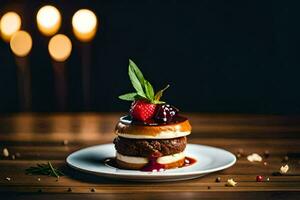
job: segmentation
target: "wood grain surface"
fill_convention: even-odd
[[[296,116],[234,115],[220,115],[186,114],[189,118],[193,127],[193,131],[189,138],[189,143],[204,144],[226,149],[239,156],[237,163],[231,168],[196,179],[185,181],[161,183],[140,183],[111,180],[78,172],[66,166],[65,158],[72,152],[85,147],[97,144],[111,143],[114,137],[114,126],[122,114],[118,113],[110,114],[100,114],[83,113],[79,114],[19,114],[0,116],[0,145],[1,149],[0,172],[0,187],[1,197],[12,199],[128,199],[189,199],[204,198],[213,199],[217,198],[226,199],[238,198],[251,199],[294,199],[300,197],[300,117]],[[33,175],[25,175],[25,169],[38,163],[46,162],[51,161],[54,166],[60,168],[66,175],[57,180],[53,177]],[[263,162],[251,163],[245,157],[252,153],[257,153],[263,156]],[[286,174],[282,175],[277,174],[281,166],[287,164],[290,168]],[[231,178],[238,182],[237,186],[233,187],[226,186],[226,181]],[[10,156],[6,157],[1,153],[4,148],[8,149]],[[264,177],[263,182],[256,182],[257,174]],[[220,176],[220,183],[214,180]],[[267,151],[269,156],[264,155]]]

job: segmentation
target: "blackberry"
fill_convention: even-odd
[[[179,111],[180,110],[171,105],[167,104],[161,104],[160,106],[159,104],[154,119],[159,122],[163,122],[166,123],[171,121],[174,116],[176,116]]]

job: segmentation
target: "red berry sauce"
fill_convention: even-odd
[[[142,171],[160,171],[165,170],[165,165],[161,164],[157,162],[157,159],[163,155],[159,152],[155,152],[148,158],[149,160],[148,164],[144,166],[141,170]]]
[[[161,164],[157,162],[158,157],[152,156],[150,159],[149,157],[149,161],[147,165],[140,170],[143,171],[148,171],[153,172],[158,171],[162,171],[166,169],[165,165]],[[194,159],[189,157],[185,157],[184,164],[180,168],[182,167],[186,167],[191,165],[195,163],[197,161]]]
[[[148,164],[141,169],[141,171],[146,171],[150,172],[161,171],[165,170],[165,165],[161,164],[157,162],[157,158],[153,158],[149,159],[149,160]]]
[[[196,159],[189,157],[185,157],[184,165],[182,167],[190,166],[191,165],[195,163],[196,163]]]

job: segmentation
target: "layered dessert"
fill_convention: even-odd
[[[179,114],[179,110],[173,106],[161,100],[162,94],[170,85],[155,93],[153,88],[149,81],[145,79],[142,73],[133,61],[129,60],[129,76],[135,90],[134,92],[119,96],[120,99],[129,101],[133,101],[130,108],[128,115],[121,117],[115,128],[115,132],[117,136],[114,141],[116,152],[116,162],[119,168],[140,170],[147,171],[161,170],[180,167],[184,165],[186,160],[184,152],[187,142],[186,136],[191,133],[191,126],[187,118],[184,117]]]

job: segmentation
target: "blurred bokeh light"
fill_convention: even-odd
[[[38,28],[43,35],[49,36],[54,35],[59,29],[61,25],[61,15],[58,9],[53,6],[47,5],[48,6],[44,6],[38,10],[37,17],[36,17]]]
[[[73,16],[72,21],[73,31],[76,37],[81,41],[86,42],[91,40],[95,36],[97,29],[97,24],[98,24],[96,15],[91,10],[85,9],[79,9]]]
[[[65,61],[70,55],[72,50],[72,44],[70,39],[66,36],[62,34],[59,34],[52,37],[49,42],[48,48],[50,56],[56,61],[61,62]]]
[[[4,41],[9,42],[13,34],[18,31],[21,27],[21,18],[17,13],[13,12],[8,12],[2,16],[0,24],[1,35]]]
[[[29,33],[25,31],[17,31],[11,38],[10,42],[10,46],[13,53],[18,56],[21,57],[27,56],[29,53],[32,47],[32,39]]]

